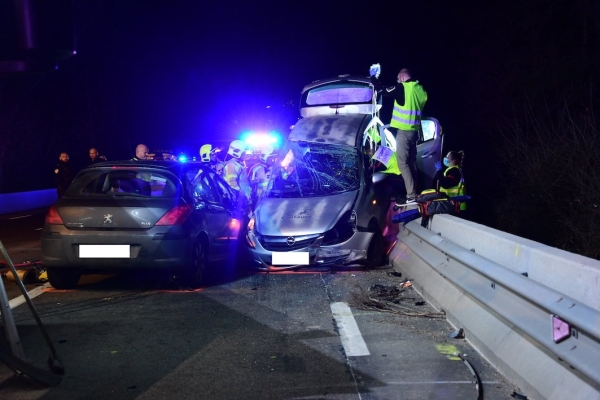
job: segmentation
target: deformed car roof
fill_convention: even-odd
[[[352,146],[356,146],[357,136],[361,126],[370,115],[360,114],[341,114],[337,115],[327,115],[313,116],[301,119],[297,122],[288,137],[288,140],[299,140],[311,142],[317,142]]]

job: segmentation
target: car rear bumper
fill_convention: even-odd
[[[60,228],[55,231],[42,233],[41,241],[42,261],[45,267],[60,268],[78,268],[83,271],[87,269],[96,271],[107,270],[124,270],[147,269],[160,270],[183,269],[191,264],[190,239],[186,236],[178,235],[171,235],[159,233],[150,235],[146,232],[124,234],[120,232],[95,232],[93,237],[87,238],[79,232],[75,232]],[[122,245],[129,246],[129,257],[121,258],[116,258],[110,254],[103,254],[98,257],[90,258],[80,258],[80,245]]]
[[[298,253],[308,252],[308,264],[273,265],[273,252],[265,249],[261,244],[252,231],[247,233],[247,239],[252,260],[251,264],[251,268],[261,271],[273,271],[326,266],[329,267],[340,267],[364,264],[367,259],[367,250],[374,233],[370,232],[355,232],[353,236],[347,241],[335,245],[321,246],[323,236],[319,237],[314,243],[307,247],[289,252],[289,253],[300,252]]]

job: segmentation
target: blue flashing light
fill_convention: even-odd
[[[267,146],[278,147],[280,142],[280,137],[276,132],[268,133],[252,133],[248,132],[243,134],[242,135],[242,140],[248,145],[252,147],[260,147]]]
[[[187,162],[187,158],[186,156],[182,154],[182,156],[181,154],[178,158],[179,162]]]

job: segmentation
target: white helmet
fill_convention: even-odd
[[[237,159],[239,159],[247,149],[247,147],[246,143],[240,140],[233,140],[235,141],[231,142],[228,150],[228,154]]]
[[[274,153],[274,149],[271,147],[266,147],[262,149],[260,155],[260,159],[263,163],[267,163],[267,161],[271,156],[275,155]]]

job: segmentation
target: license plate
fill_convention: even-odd
[[[309,265],[309,252],[272,252],[272,265]]]
[[[130,258],[130,245],[79,245],[79,258]]]

